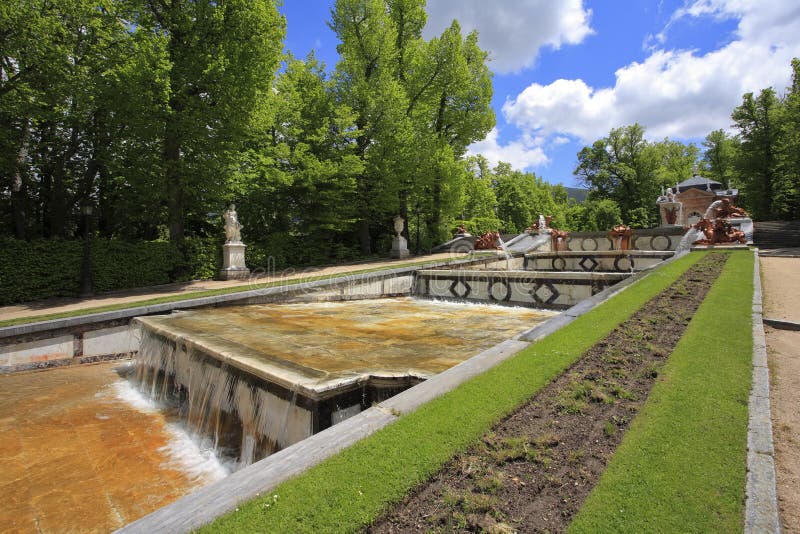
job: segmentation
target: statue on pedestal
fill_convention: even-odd
[[[235,209],[235,205],[231,204],[228,209],[224,212],[223,217],[225,223],[224,225],[226,236],[226,243],[241,243],[241,232],[242,226],[239,222],[237,213]]]
[[[398,215],[393,218],[394,228],[397,235],[393,239],[392,244],[391,257],[396,258],[404,258],[409,257],[410,253],[407,247],[407,240],[402,235],[404,227],[405,219],[399,215]]]
[[[245,279],[249,277],[250,271],[246,266],[245,261],[245,253],[246,245],[242,244],[241,233],[242,226],[238,219],[238,216],[234,204],[231,204],[227,210],[223,213],[224,226],[226,237],[226,241],[223,247],[223,267],[220,273],[221,280],[241,279]]]

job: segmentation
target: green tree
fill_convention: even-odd
[[[264,120],[274,73],[279,65],[285,22],[278,12],[275,0],[229,0],[222,2],[211,0],[171,0],[167,2],[147,2],[142,4],[136,20],[136,32],[144,32],[163,47],[164,53],[157,76],[165,85],[166,89],[153,117],[153,124],[161,133],[161,158],[170,240],[183,240],[187,218],[201,222],[209,209],[217,207],[248,131],[258,120]]]
[[[658,184],[676,184],[685,180],[692,176],[697,164],[700,152],[697,146],[692,143],[686,144],[668,139],[664,139],[662,142],[652,144],[653,150],[657,153],[659,160],[659,165],[656,171],[656,179]]]
[[[726,185],[731,182],[734,176],[734,163],[736,152],[736,144],[735,139],[728,136],[723,129],[719,129],[714,131],[707,135],[703,142],[705,150],[703,154],[703,171],[708,177]]]
[[[792,62],[792,80],[783,103],[782,124],[782,132],[778,142],[777,171],[780,177],[780,185],[775,197],[778,212],[784,217],[791,219],[800,219],[800,59],[794,58]]]
[[[658,173],[661,163],[658,149],[644,139],[644,128],[638,124],[629,126],[612,129],[608,137],[598,140],[590,147],[584,147],[578,154],[578,165],[574,172],[589,190],[591,199],[611,199],[620,207],[623,219],[629,220],[631,211],[644,206],[650,212],[653,219],[656,215],[655,200],[666,183],[665,178],[659,178]]]
[[[739,133],[740,143],[735,162],[736,171],[743,186],[743,200],[755,219],[766,220],[779,216],[772,204],[778,193],[777,166],[778,140],[780,135],[780,113],[781,103],[773,89],[769,88],[761,91],[757,98],[751,93],[744,94],[742,104],[733,111],[732,118]]]
[[[569,207],[566,213],[566,229],[572,231],[605,231],[610,229],[617,225],[622,223],[621,211],[618,205],[613,200],[607,199],[599,200],[587,200],[581,203]]]
[[[393,213],[399,213],[407,219],[409,205],[419,206],[425,216],[427,236],[434,240],[444,236],[450,224],[459,214],[465,170],[461,161],[468,145],[484,136],[495,122],[491,107],[491,76],[486,65],[486,53],[477,46],[477,34],[462,36],[460,28],[455,22],[439,37],[426,42],[420,35],[426,21],[424,0],[338,0],[332,11],[331,27],[340,39],[340,59],[335,75],[338,100],[356,112],[357,152],[365,167],[357,181],[358,236],[363,253],[371,252],[374,231],[383,229]]]
[[[96,178],[108,176],[109,148],[112,132],[110,123],[115,111],[114,79],[123,63],[131,57],[130,34],[123,23],[128,15],[123,5],[111,1],[59,0],[45,2],[35,0],[5,4],[0,12],[0,114],[7,126],[0,134],[0,184],[10,192],[11,227],[18,238],[40,235],[65,237],[77,230],[77,205],[92,203],[97,187]]]

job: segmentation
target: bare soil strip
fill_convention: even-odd
[[[727,261],[728,255],[716,253],[708,255],[583,355],[579,361],[510,416],[498,424],[476,445],[455,457],[438,473],[368,528],[368,532],[444,531],[449,532],[563,532],[596,483],[629,425],[644,402],[663,365]]]

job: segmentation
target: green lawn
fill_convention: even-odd
[[[751,308],[753,285],[753,252],[734,252],[721,275],[693,319],[665,367],[642,410],[633,423],[598,484],[571,525],[570,532],[742,532],[743,524],[749,389],[751,382],[752,339]]]
[[[584,352],[617,325],[629,317],[648,300],[663,290],[705,253],[693,253],[652,273],[605,303],[552,335],[538,342],[491,370],[473,379],[295,478],[280,485],[263,497],[242,505],[239,510],[204,528],[203,532],[339,532],[356,530],[369,522],[439,469],[447,460],[483,435],[493,423],[508,414],[562,372]]]
[[[278,280],[270,282],[246,284],[230,287],[153,298],[139,301],[87,308],[44,315],[4,320],[0,320],[0,327],[4,327],[43,321],[74,317],[112,311],[194,299],[236,293],[285,285],[292,285],[374,272],[433,264],[442,264],[442,261],[427,261],[406,262],[367,269],[356,270],[328,275],[309,276],[290,280]],[[475,258],[492,255],[479,253],[471,257]]]

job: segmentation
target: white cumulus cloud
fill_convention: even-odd
[[[502,146],[499,141],[499,130],[495,128],[489,132],[485,140],[470,145],[468,152],[473,155],[479,154],[483,156],[494,166],[501,162],[510,163],[514,169],[526,169],[547,164],[549,161],[541,145],[543,139],[524,136],[517,140]]]
[[[580,44],[592,31],[590,26],[591,10],[585,9],[582,0],[495,0],[491,3],[484,0],[431,0],[427,3],[428,21],[424,32],[426,39],[440,34],[456,18],[465,32],[478,30],[480,46],[490,52],[492,70],[498,73],[516,72],[533,65],[542,46],[557,49],[566,44]]]
[[[800,5],[794,0],[699,0],[691,2],[673,14],[670,25],[684,17],[732,18],[739,21],[735,38],[725,46],[702,55],[692,50],[654,50],[643,62],[635,62],[618,69],[614,87],[590,87],[581,79],[567,80],[561,79],[547,85],[531,84],[516,97],[507,101],[503,108],[504,117],[529,135],[546,136],[566,133],[588,142],[603,136],[613,127],[639,122],[647,127],[649,137],[698,138],[715,129],[729,127],[731,110],[741,102],[742,94],[772,86],[781,91],[789,84],[791,58],[800,54]]]

